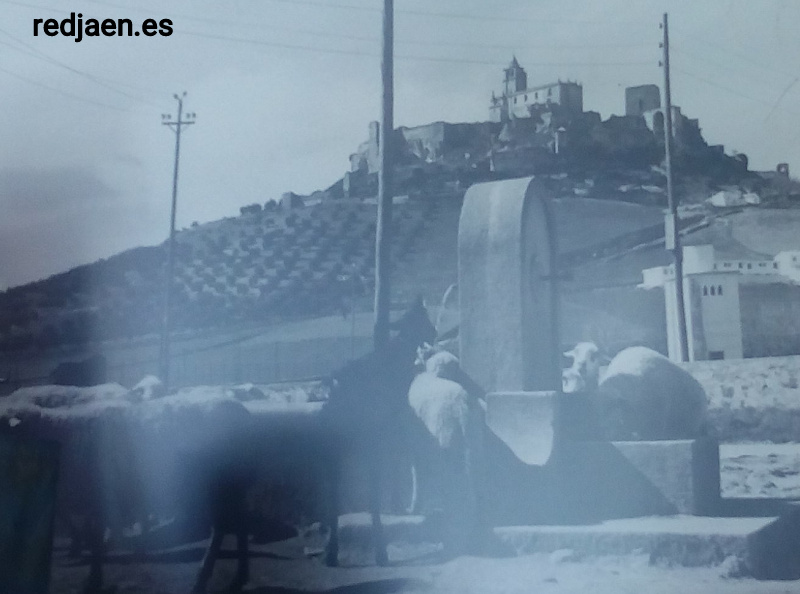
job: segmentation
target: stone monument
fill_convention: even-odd
[[[558,328],[558,307],[555,266],[557,253],[545,190],[533,177],[473,185],[466,193],[460,219],[458,237],[460,321],[459,348],[462,367],[487,393],[487,423],[508,445],[518,458],[528,464],[544,464],[550,456],[553,445],[556,396],[561,386]]]

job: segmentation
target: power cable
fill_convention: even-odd
[[[178,30],[175,34],[262,46],[335,54],[354,55],[368,57],[379,57],[378,53],[373,53],[365,51],[336,48],[323,48],[309,45],[279,42],[206,33],[197,31],[182,31]],[[398,60],[456,63],[490,65],[495,66],[505,64],[506,60],[485,60],[399,54],[394,57]],[[641,66],[645,65],[651,66],[653,62],[647,61],[593,62],[573,61],[575,62],[544,62],[528,63],[533,66],[617,66],[630,65]]]
[[[509,51],[524,49],[589,49],[594,50],[598,48],[642,48],[650,45],[645,42],[630,42],[587,44],[508,44],[465,42],[453,42],[422,40],[409,40],[397,39],[397,45],[406,45],[463,48],[472,48],[495,49]],[[259,29],[343,39],[355,41],[380,42],[380,38],[376,36],[370,36],[269,25],[251,22],[208,18],[174,12],[161,13],[174,19],[182,19],[211,24],[215,26],[226,25],[237,27],[254,27]],[[98,0],[85,0],[91,3],[135,12],[152,14],[153,10],[133,6],[129,7],[115,3]],[[19,5],[40,9],[48,9],[47,7],[11,0],[0,0],[0,3]]]
[[[143,102],[155,107],[160,107],[160,105],[148,100],[133,95],[116,87],[116,82],[101,78],[81,70],[75,68],[59,60],[52,57],[33,46],[21,40],[0,27],[0,32],[27,49],[24,53],[32,57],[46,62],[59,67],[93,82],[98,85],[124,96],[139,102]],[[4,44],[20,51],[23,51],[5,42]]]
[[[4,68],[0,67],[0,71],[6,73],[6,74],[24,81],[30,84],[38,86],[63,95],[72,99],[97,106],[122,112],[128,111],[126,109],[106,103],[100,102],[73,94],[18,74]]]

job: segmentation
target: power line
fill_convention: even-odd
[[[513,52],[526,49],[536,50],[540,49],[559,50],[581,49],[594,50],[601,48],[641,48],[650,47],[652,44],[631,42],[626,43],[572,44],[505,44],[485,43],[463,42],[445,42],[410,40],[397,40],[396,43],[403,45],[442,47],[488,49],[495,49]],[[377,38],[369,38],[370,41],[374,40],[377,41]]]
[[[20,6],[29,8],[33,8],[39,10],[46,10],[63,14],[70,14],[71,11],[40,5],[23,2],[16,0],[0,0],[2,3],[7,4]]]
[[[734,56],[741,60],[748,62],[760,71],[767,70],[786,76],[794,77],[796,73],[791,73],[783,69],[768,65],[752,58],[752,56],[746,53],[728,48],[722,45],[701,37],[695,36],[690,37],[686,36],[683,40],[695,41],[712,48],[716,49],[725,53],[727,57]]]
[[[697,80],[706,84],[723,90],[730,94],[734,95],[761,104],[765,103],[763,97],[755,97],[751,96],[698,75],[692,73],[685,70],[676,68],[673,65],[672,70],[681,74]],[[776,107],[778,110],[795,115],[800,116],[800,112],[796,112],[782,107]]]
[[[527,22],[545,24],[596,24],[600,25],[617,24],[642,24],[642,20],[584,19],[547,19],[523,17],[488,15],[481,15],[466,13],[428,11],[424,10],[398,9],[395,13],[413,16],[469,20],[484,22],[489,21],[511,23]],[[261,0],[265,2],[286,5],[306,6],[371,13],[377,15],[381,14],[381,9],[373,6],[346,4],[324,0]],[[101,0],[84,0],[90,3],[119,9],[152,13],[153,9],[144,9]],[[216,25],[223,24],[232,24],[236,26],[241,26],[246,23],[199,17],[190,15],[173,13],[184,18],[212,23]],[[11,3],[25,4],[16,0],[2,0]]]
[[[589,49],[593,50],[599,48],[646,48],[649,44],[642,42],[599,43],[589,44],[508,44],[471,42],[452,42],[415,39],[405,40],[399,39],[395,42],[400,45],[428,46],[437,47],[453,47],[493,49],[512,51],[523,49]],[[262,30],[268,30],[357,41],[380,42],[380,38],[376,36],[371,36],[270,25],[259,22],[207,18],[181,13],[169,12],[163,14],[170,17],[211,24],[217,27],[221,25],[227,25],[235,27],[253,27]],[[152,14],[152,10],[126,6],[100,0],[85,0],[94,4],[127,10],[142,13]],[[21,5],[41,9],[48,8],[11,0],[0,0],[3,3]]]
[[[39,57],[34,52],[23,49],[9,42],[0,40],[0,45],[2,45],[29,56],[39,59]]]
[[[791,89],[800,79],[800,78],[794,78],[785,88],[772,107],[770,111],[765,118],[765,122],[769,119],[776,109],[778,109],[780,103],[786,95]]]
[[[715,68],[727,70],[731,72],[735,72],[747,78],[752,78],[752,75],[747,74],[737,67],[735,63],[728,63],[710,59],[705,55],[684,49],[682,46],[676,47],[672,43],[671,48],[672,53],[685,57],[693,62],[701,61]],[[774,78],[770,80],[762,76],[757,84],[762,84],[774,82]],[[756,67],[749,70],[755,71]]]
[[[474,20],[482,22],[488,21],[514,23],[527,22],[547,24],[641,24],[643,21],[635,20],[548,19],[518,17],[512,16],[480,15],[465,13],[428,11],[422,10],[398,9],[395,13],[417,16],[440,18]],[[267,2],[305,6],[321,7],[375,13],[381,13],[378,7],[335,3],[321,0],[262,0]]]
[[[333,48],[322,48],[305,45],[266,41],[257,39],[243,38],[193,31],[176,30],[174,34],[196,37],[256,45],[270,47],[311,51],[321,53],[377,57],[377,54],[362,51]]]
[[[93,82],[98,85],[134,100],[146,103],[152,106],[158,107],[160,106],[148,100],[133,95],[116,87],[114,82],[105,82],[109,79],[104,79],[73,67],[48,55],[37,48],[21,40],[0,27],[0,32],[29,50],[25,54],[41,60],[59,67]],[[9,44],[3,44],[9,46],[18,51],[23,51]]]
[[[772,115],[776,109],[780,109],[779,106],[782,100],[800,79],[795,76],[784,89],[771,108],[764,120],[766,122]],[[708,84],[722,88],[732,93],[737,94],[742,97],[755,101],[763,102],[763,100],[740,93],[709,81],[688,73],[684,73],[690,76],[697,78]],[[721,64],[715,63],[715,66],[733,71],[737,70],[725,64]],[[693,54],[686,54],[698,61],[706,58]],[[772,70],[778,72],[788,75],[782,71]],[[688,52],[681,51],[682,55]]]
[[[80,101],[97,106],[118,111],[125,112],[125,109],[113,105],[100,102],[73,94],[26,77],[13,72],[4,68],[0,67],[0,71],[1,71],[11,76],[24,81],[30,84],[38,86],[63,95],[72,99]]]
[[[352,55],[378,58],[379,54],[365,51],[336,48],[323,48],[309,45],[267,41],[259,39],[238,37],[192,31],[178,31],[174,33],[182,35],[270,47],[308,51],[323,53]],[[478,64],[496,66],[505,64],[507,60],[484,60],[433,56],[407,55],[400,54],[395,56],[397,60],[474,64]],[[576,61],[567,61],[563,62],[542,62],[528,63],[533,66],[605,66],[642,65],[653,66],[650,61],[589,62]]]

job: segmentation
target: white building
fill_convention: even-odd
[[[514,57],[508,68],[504,69],[504,78],[502,91],[499,96],[492,94],[490,106],[490,120],[497,122],[503,122],[516,118],[525,118],[530,117],[533,110],[540,106],[557,105],[580,114],[583,110],[582,86],[576,82],[568,81],[561,81],[533,87],[528,87],[526,72]]]
[[[784,251],[775,256],[773,260],[716,260],[713,245],[684,246],[684,299],[689,347],[689,360],[734,359],[743,357],[742,327],[739,283],[754,283],[775,280],[784,283],[800,283],[800,251]],[[674,360],[680,360],[680,347],[677,331],[677,312],[674,264],[643,270],[643,281],[638,287],[645,289],[664,288],[669,356]]]
[[[737,188],[727,188],[719,191],[712,195],[708,200],[710,204],[716,207],[737,207],[751,205],[757,205],[762,202],[758,194],[751,192],[744,192]]]

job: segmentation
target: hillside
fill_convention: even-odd
[[[323,315],[346,310],[354,287],[345,277],[359,275],[364,283],[356,287],[360,309],[369,308],[374,263],[375,204],[338,201],[287,211],[264,211],[185,230],[177,234],[174,323],[177,330],[207,326]],[[133,336],[158,331],[163,293],[164,246],[134,250],[33,284],[7,291],[2,297],[7,327],[6,344],[15,347]],[[402,304],[418,293],[435,302],[456,278],[457,223],[463,194],[453,193],[398,203],[394,208],[395,242],[391,255],[396,268],[394,299]],[[575,252],[642,229],[655,229],[661,220],[658,208],[574,198],[556,201],[556,218],[564,252]]]
[[[393,247],[393,300],[398,307],[420,292],[433,303],[456,278],[457,223],[464,191],[473,183],[535,173],[556,197],[556,234],[566,267],[582,265],[567,292],[596,286],[598,278],[611,285],[630,284],[641,271],[641,262],[619,268],[603,264],[608,257],[663,237],[662,209],[666,203],[663,172],[658,165],[658,138],[638,119],[625,116],[602,121],[592,113],[568,117],[555,111],[505,124],[437,124],[396,130],[395,141],[401,158],[397,169]],[[349,311],[354,299],[356,310],[369,311],[374,271],[375,198],[374,129],[370,137],[351,158],[351,171],[328,189],[306,197],[288,193],[281,202],[242,206],[241,215],[182,230],[177,235],[172,318],[177,333],[330,315]],[[20,351],[112,339],[127,339],[159,332],[163,306],[166,245],[138,248],[0,294],[0,350]],[[777,193],[775,186],[788,183],[747,172],[745,162],[710,149],[693,128],[683,144],[676,186],[683,202],[697,206],[713,192],[734,184],[748,192],[760,192],[768,204],[793,198],[786,188]],[[745,250],[770,252],[767,242],[792,235],[783,213],[762,219],[748,213],[737,226],[735,242]],[[567,126],[566,145],[558,154],[546,152],[556,126]],[[692,225],[710,212],[702,206],[683,222]],[[767,239],[762,228],[781,226],[786,230]],[[658,256],[648,255],[645,260],[664,260],[663,248]],[[701,163],[707,166],[705,173],[696,171]]]

